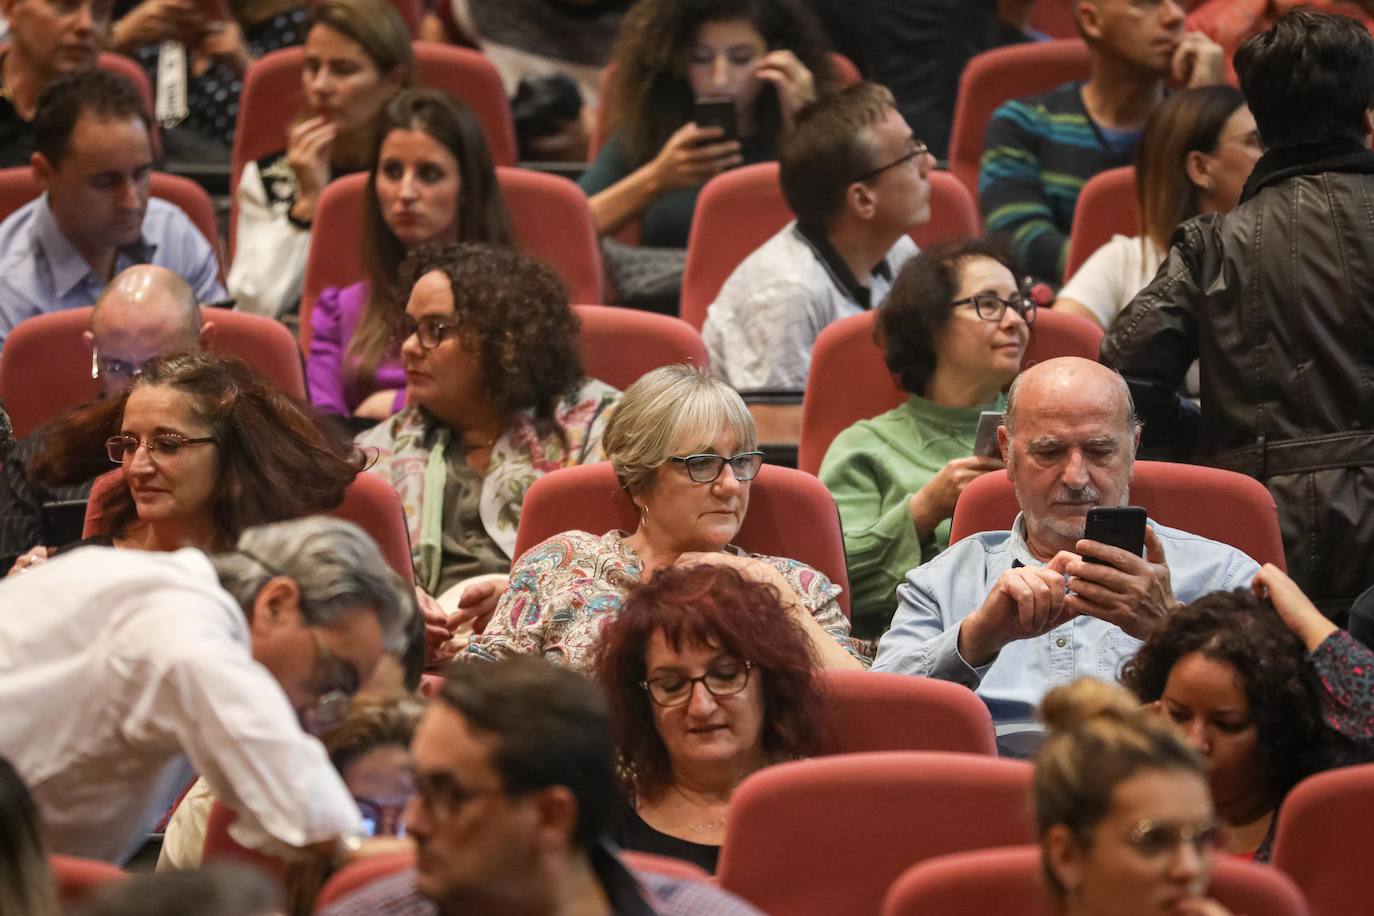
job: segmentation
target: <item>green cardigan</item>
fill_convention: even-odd
[[[949,460],[971,455],[980,412],[1005,408],[1005,399],[1001,396],[989,404],[973,408],[945,408],[912,394],[903,405],[871,419],[860,421],[838,435],[827,451],[819,476],[833,494],[840,512],[847,557],[854,636],[874,640],[888,628],[897,605],[896,591],[910,569],[928,561],[949,544],[950,519],[940,523],[927,543],[920,542],[908,508],[909,497],[932,479]]]

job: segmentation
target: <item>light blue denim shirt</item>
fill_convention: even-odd
[[[12,214],[0,226],[0,345],[20,321],[39,314],[92,305],[109,280],[96,275],[58,227],[43,195]],[[114,275],[134,264],[149,263],[164,267],[183,277],[191,286],[201,304],[223,300],[226,295],[218,276],[218,266],[213,248],[181,209],[161,199],[149,198],[140,241],[117,251]]]
[[[1115,681],[1123,663],[1135,653],[1141,642],[1114,625],[1092,617],[1078,617],[1041,636],[1011,642],[989,664],[973,668],[957,652],[959,624],[981,605],[1000,576],[1018,561],[1025,566],[1044,566],[1031,553],[1024,539],[1024,522],[1019,514],[1011,531],[986,532],[961,540],[931,561],[911,570],[897,592],[899,603],[890,630],[882,637],[872,670],[931,677],[962,683],[975,691],[989,707],[999,735],[1039,729],[1034,718],[1035,709],[1048,690],[1085,676]],[[1259,567],[1250,557],[1228,545],[1150,522],[1164,549],[1174,597],[1184,604],[1210,592],[1248,586]]]

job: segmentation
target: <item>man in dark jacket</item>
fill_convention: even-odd
[[[1267,484],[1278,508],[1290,573],[1328,615],[1342,623],[1354,598],[1374,582],[1374,238],[1374,112],[1374,40],[1361,25],[1345,17],[1300,10],[1284,15],[1273,28],[1246,41],[1234,57],[1244,93],[1267,149],[1248,180],[1239,206],[1229,214],[1198,217],[1179,228],[1166,262],[1152,283],[1123,312],[1102,345],[1102,362],[1119,369],[1129,382],[1144,428],[1144,455],[1195,460],[1248,474]],[[1183,398],[1178,387],[1193,359],[1201,361],[1201,410]]]

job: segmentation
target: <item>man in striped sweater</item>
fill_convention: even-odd
[[[1131,163],[1135,145],[1152,110],[1163,97],[1167,79],[1191,87],[1220,83],[1224,64],[1220,47],[1202,34],[1185,32],[1185,11],[1177,0],[1078,0],[1076,20],[1089,49],[1091,71],[1087,82],[1070,82],[1046,93],[1006,102],[995,111],[986,131],[979,182],[980,206],[989,234],[1007,244],[1016,262],[1031,275],[1056,285],[1061,281],[1075,205],[1084,183],[1097,172]]]

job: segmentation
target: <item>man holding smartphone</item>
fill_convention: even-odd
[[[1144,530],[1145,556],[1083,538],[1090,509],[1126,505],[1139,432],[1128,388],[1119,375],[1093,361],[1067,357],[1043,362],[1022,373],[1013,383],[999,440],[1021,511],[1011,531],[984,532],[961,541],[929,563],[912,570],[898,592],[899,605],[891,628],[881,641],[873,668],[956,681],[972,688],[989,704],[1000,738],[1037,729],[1033,712],[1047,690],[1086,674],[1111,680],[1145,635],[1175,607],[1211,591],[1247,586],[1259,567],[1250,557],[1227,545],[1152,523]],[[1015,751],[1020,745],[1014,738],[1003,745]]]

